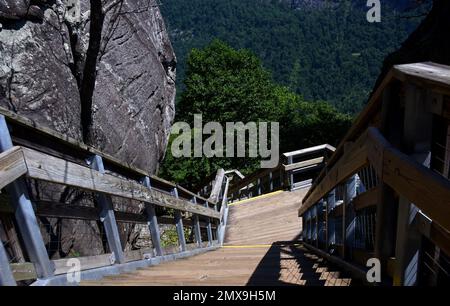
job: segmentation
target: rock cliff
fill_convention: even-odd
[[[152,173],[156,171],[159,161],[163,158],[174,113],[175,84],[174,86],[176,60],[156,0],[80,0],[0,0],[0,105],[28,117],[38,123],[87,143],[128,163]]]

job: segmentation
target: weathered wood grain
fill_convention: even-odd
[[[20,147],[14,147],[5,151],[0,154],[0,189],[1,189],[15,180],[26,173],[27,169],[22,151]]]
[[[23,152],[25,157],[28,170],[27,175],[32,178],[70,186],[135,200],[152,203],[161,206],[190,212],[214,218],[220,218],[219,213],[211,209],[199,205],[195,205],[185,200],[176,198],[160,191],[154,189],[150,190],[137,182],[116,177],[109,174],[102,174],[96,171],[83,166],[41,153],[27,148],[23,148]]]

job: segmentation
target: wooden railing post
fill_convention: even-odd
[[[15,280],[11,271],[8,258],[5,250],[3,244],[3,243],[0,239],[0,286],[15,286],[16,284]]]
[[[293,171],[289,171],[288,173],[289,181],[289,189],[291,192],[294,188],[294,178]],[[288,158],[288,164],[292,164],[293,162],[293,158],[294,157],[290,156]]]
[[[272,192],[273,190],[273,174],[271,171],[269,174],[269,192]]]
[[[124,263],[125,259],[123,249],[121,243],[120,236],[114,212],[113,204],[110,196],[103,194],[97,193],[96,197],[100,210],[100,219],[103,224],[108,243],[110,250],[114,255],[115,260],[119,263]],[[98,155],[94,155],[89,162],[91,168],[103,174],[105,173],[102,157]]]
[[[418,88],[414,85],[407,83],[406,88],[405,108],[403,136],[404,152],[417,162],[422,164],[426,167],[430,167],[431,143],[432,121],[432,114],[427,108],[429,96],[425,90]],[[417,227],[414,223],[419,210],[415,205],[402,196],[400,196],[399,203],[397,227],[396,260],[396,267],[394,275],[394,285],[413,285],[417,284],[419,262],[420,261],[421,235]]]
[[[44,243],[36,217],[28,192],[25,180],[20,178],[7,186],[5,188],[10,197],[16,221],[22,236],[26,250],[31,262],[35,265],[37,274],[39,278],[46,278],[53,275],[55,269],[54,265],[50,260]],[[0,115],[0,152],[3,152],[13,147],[11,136],[10,135],[4,115]]]
[[[152,242],[155,252],[156,256],[163,256],[163,249],[161,243],[160,231],[158,222],[156,214],[155,205],[151,203],[145,203],[145,208],[147,216],[147,222],[151,236]],[[142,184],[151,190],[151,184],[150,179],[147,175],[143,180]]]
[[[335,229],[334,218],[332,218],[328,215],[334,210],[335,206],[335,189],[334,189],[328,194],[327,199],[327,247],[328,247],[336,242],[335,239]]]
[[[354,175],[349,178],[345,184],[344,201],[345,213],[344,224],[346,228],[345,231],[344,241],[343,241],[345,252],[344,250],[344,254],[349,258],[353,257],[352,256],[352,250],[354,247],[355,238],[356,220],[356,214],[352,204],[352,200],[356,195],[356,175]]]
[[[180,251],[182,252],[186,251],[186,241],[184,233],[184,229],[182,217],[182,214],[180,210],[175,210],[175,219],[176,227],[178,238]],[[178,191],[176,187],[173,190],[173,195],[177,198],[179,198]]]
[[[195,239],[198,247],[202,247],[201,229],[200,225],[199,216],[196,214],[194,214],[193,217],[193,224]],[[195,204],[197,204],[197,202],[196,197],[193,197],[191,201]]]
[[[213,240],[212,227],[211,218],[207,218],[207,226],[206,226],[208,242],[208,246],[212,246],[213,244]],[[208,204],[208,202],[206,202],[205,205],[205,207],[209,207]]]

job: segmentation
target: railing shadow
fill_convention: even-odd
[[[353,285],[352,280],[340,271],[334,266],[315,255],[302,246],[301,241],[279,241],[272,244],[258,265],[247,283],[248,286],[346,286]]]

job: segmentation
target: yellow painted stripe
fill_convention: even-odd
[[[258,199],[264,198],[267,197],[278,194],[284,192],[283,190],[279,190],[274,192],[262,195],[250,198],[251,199],[246,199],[239,201],[227,204],[229,205],[227,206],[232,206],[234,205],[241,204]]]

